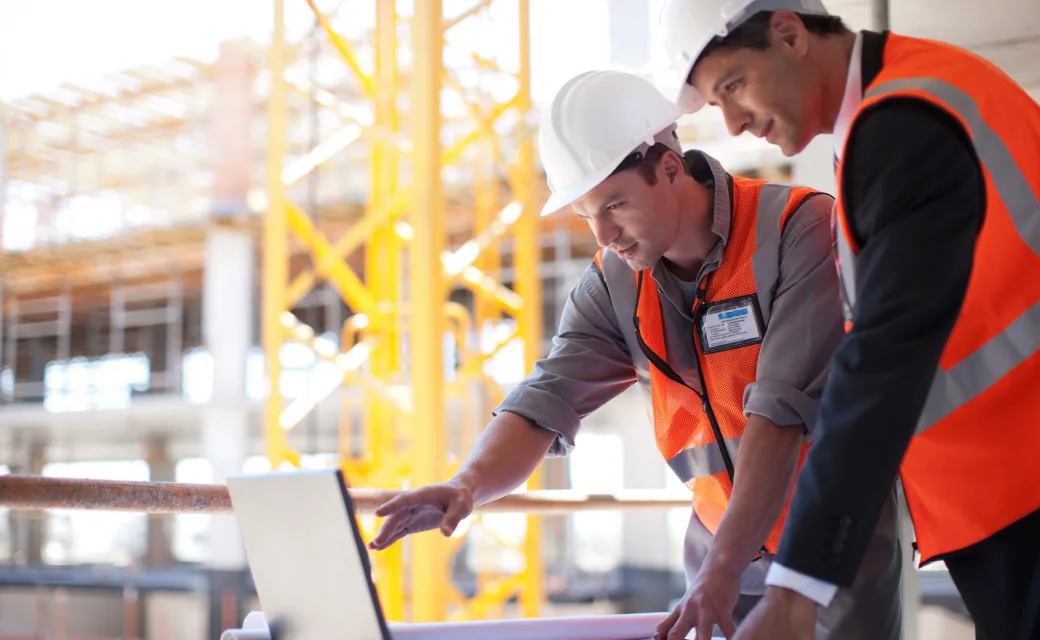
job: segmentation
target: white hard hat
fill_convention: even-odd
[[[762,11],[787,10],[805,14],[829,15],[821,0],[664,0],[660,17],[665,48],[674,71],[679,74],[680,90],[675,102],[684,113],[694,113],[704,106],[705,98],[686,81],[704,49],[716,37],[724,37],[753,15]]]
[[[607,178],[628,155],[636,151],[644,151],[656,142],[662,142],[682,156],[682,151],[675,134],[676,121],[681,115],[677,107],[648,81],[636,75],[622,71],[601,70],[585,72],[571,79],[557,92],[551,104],[542,114],[539,135],[539,150],[551,194],[540,215],[547,215],[565,207],[586,194]]]

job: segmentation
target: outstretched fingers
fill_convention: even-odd
[[[392,545],[398,540],[407,534],[407,529],[411,514],[411,510],[404,512],[397,512],[387,517],[379,531],[369,544],[369,548],[376,550],[381,550]]]
[[[399,494],[381,505],[375,510],[375,515],[379,517],[385,517],[423,505],[428,501],[427,493],[422,489]]]
[[[440,528],[441,533],[445,536],[451,536],[458,526],[461,521],[469,515],[470,508],[465,500],[456,499],[449,503],[449,504],[441,521]]]

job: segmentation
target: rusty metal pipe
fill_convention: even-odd
[[[14,510],[67,509],[144,512],[151,513],[192,513],[227,514],[232,513],[231,501],[226,487],[221,485],[190,484],[159,482],[132,482],[57,478],[23,475],[0,475],[0,505]]]
[[[45,509],[68,509],[141,512],[160,514],[194,513],[207,514],[232,514],[233,508],[226,486],[161,482],[133,482],[56,478],[21,475],[0,475],[0,506],[14,510],[33,511]],[[563,490],[542,490],[509,495],[476,509],[481,513],[519,513],[564,514],[580,511],[613,510],[657,510],[690,506],[690,498],[673,492],[653,491],[629,491],[612,494],[592,494]],[[349,492],[359,513],[371,513],[380,503],[401,492],[389,490],[351,488]]]

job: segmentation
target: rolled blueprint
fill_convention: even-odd
[[[229,629],[224,631],[219,640],[271,640],[270,634],[265,630]]]
[[[669,613],[634,614],[528,619],[518,619],[438,623],[390,623],[389,628],[394,640],[518,640],[640,640],[652,638],[658,625]],[[696,637],[692,631],[688,638]]]
[[[657,626],[668,614],[653,613],[524,619],[491,620],[433,623],[400,623],[390,622],[388,626],[393,640],[647,640],[652,638]],[[268,624],[261,612],[251,612],[244,621],[243,628],[225,630],[219,640],[273,640]],[[687,637],[693,639],[696,634],[692,631]]]
[[[263,613],[259,611],[253,611],[246,616],[243,623],[243,627],[239,629],[228,629],[221,635],[220,640],[272,640],[269,626]]]

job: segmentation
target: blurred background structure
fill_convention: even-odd
[[[597,249],[591,235],[573,215],[536,217],[547,192],[534,145],[539,108],[568,77],[591,67],[620,66],[642,73],[670,95],[673,89],[657,39],[658,0],[153,0],[37,0],[31,4],[1,0],[0,22],[0,472],[83,478],[221,483],[228,474],[277,468],[342,465],[355,486],[399,488],[443,480],[462,459],[500,397],[548,350],[564,300]],[[232,517],[51,511],[0,513],[0,637],[202,639],[238,623],[256,601]],[[422,536],[375,556],[383,604],[393,620],[434,620],[553,614],[576,610],[661,611],[684,592],[680,548],[689,510],[596,513],[538,518],[507,514],[476,518],[453,540]],[[968,45],[1040,95],[1040,5],[1032,0],[994,0],[984,12],[966,0],[831,0],[827,5],[855,28],[881,28]],[[586,420],[573,456],[547,462],[527,486],[607,492],[628,488],[681,488],[658,458],[640,396],[632,389]],[[733,173],[806,183],[833,192],[830,140],[822,138],[791,160],[751,136],[730,139],[715,109],[681,120],[680,139],[713,154]],[[906,601],[923,606],[909,618],[907,637],[956,638],[960,605],[941,566],[911,579]]]

